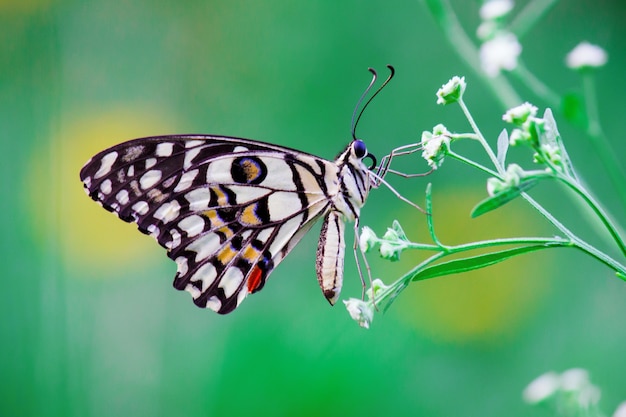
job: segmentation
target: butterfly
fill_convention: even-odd
[[[376,186],[376,177],[372,170],[376,163],[363,141],[356,138],[332,161],[289,148],[252,140],[222,136],[198,135],[172,135],[141,138],[122,143],[100,152],[89,160],[81,170],[80,177],[89,196],[124,221],[136,223],[140,231],[151,236],[167,251],[167,255],[178,265],[173,285],[176,289],[189,291],[196,305],[223,314],[231,312],[250,294],[261,290],[270,274],[318,220],[323,218],[316,259],[316,273],[322,292],[332,306],[336,301],[342,288],[345,245],[344,234],[346,221],[354,221],[356,230],[360,213],[372,186]],[[373,161],[372,167],[365,164],[366,158]]]
[[[394,76],[395,69],[387,64],[390,74],[357,114],[357,110],[377,79],[377,72],[370,67],[373,78],[358,102],[352,117],[352,140],[333,162],[298,150],[253,140],[218,135],[172,135],[141,138],[122,143],[98,153],[85,164],[79,175],[86,191],[91,198],[126,222],[136,222],[140,231],[153,237],[177,264],[173,287],[189,292],[197,306],[225,315],[238,307],[247,295],[261,290],[270,274],[318,220],[323,219],[316,257],[316,272],[321,291],[332,306],[336,303],[342,289],[345,248],[345,226],[348,221],[354,222],[356,256],[359,216],[371,188],[384,184],[399,198],[418,208],[394,190],[383,178],[386,172],[399,173],[389,168],[394,152],[384,157],[376,171],[376,159],[356,135],[356,127],[366,107]],[[373,162],[369,167],[365,163],[366,158]]]

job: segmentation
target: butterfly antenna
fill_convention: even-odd
[[[377,79],[377,72],[372,68],[367,68],[373,75],[372,79],[370,83],[358,101],[353,112],[351,124],[352,124],[352,138],[356,141],[356,128],[361,117],[365,110],[369,104],[376,96],[389,82],[393,77],[395,73],[394,67],[390,65],[386,65],[390,72],[390,74],[387,78],[363,106],[357,116],[357,111],[361,105],[361,104],[371,89]]]

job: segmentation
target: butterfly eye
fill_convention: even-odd
[[[362,158],[366,156],[367,152],[367,150],[366,146],[363,141],[356,139],[353,144],[353,149],[357,158]]]

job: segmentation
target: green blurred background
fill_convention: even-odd
[[[359,328],[341,305],[330,308],[317,287],[314,268],[317,234],[314,230],[273,274],[264,291],[249,298],[235,313],[224,317],[194,307],[187,293],[178,293],[170,287],[176,266],[154,242],[86,198],[78,177],[79,168],[93,154],[125,139],[167,133],[211,133],[254,138],[333,158],[350,139],[350,117],[357,98],[371,78],[365,68],[394,64],[398,76],[365,113],[358,133],[379,158],[394,147],[417,141],[422,133],[441,121],[456,132],[470,130],[456,106],[435,106],[435,90],[453,75],[466,75],[469,86],[466,99],[484,133],[493,141],[504,125],[499,118],[504,110],[452,51],[421,1],[191,1],[1,0],[0,115],[2,143],[0,168],[3,286],[0,296],[0,416],[71,416],[368,415],[483,416],[546,415],[523,404],[520,392],[529,381],[545,371],[584,366],[603,390],[603,406],[609,411],[626,398],[626,286],[599,264],[566,250],[534,255],[470,275],[459,275],[412,285],[385,315],[377,315],[370,331]],[[583,39],[604,46],[611,55],[598,80],[601,118],[619,156],[626,152],[623,136],[626,12],[623,0],[570,0],[559,3],[523,40],[525,63],[557,91],[578,90],[580,77],[563,67],[564,55]],[[555,233],[521,201],[477,220],[469,220],[469,209],[485,195],[485,178],[450,160],[429,179],[390,179],[408,198],[422,202],[426,182],[433,182],[436,225],[444,242],[459,243],[480,238]],[[589,141],[577,130],[561,121],[561,133],[582,176],[623,226],[626,222]],[[372,192],[361,221],[381,234],[397,218],[412,239],[426,241],[424,217],[383,189]],[[601,243],[603,239],[583,224],[581,211],[555,186],[545,185],[536,191],[537,197],[582,233]],[[421,259],[419,254],[407,254],[395,265],[370,257],[374,275],[389,283]],[[478,2],[452,2],[470,34],[478,24]],[[360,280],[348,255],[343,298],[360,296]],[[419,158],[409,161],[408,170],[425,170]],[[546,104],[526,92],[523,96],[541,108]],[[517,150],[515,155],[528,162],[530,154]]]

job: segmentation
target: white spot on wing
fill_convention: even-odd
[[[249,149],[243,146],[236,146],[233,151],[234,152],[244,152],[249,150]]]
[[[201,140],[188,140],[186,141],[185,142],[185,146],[186,148],[190,148],[202,145],[205,142]]]
[[[149,169],[153,167],[157,163],[157,159],[155,158],[148,158],[145,162],[145,169]]]
[[[212,263],[208,262],[197,269],[197,270],[190,279],[191,282],[196,282],[200,281],[202,283],[202,287],[201,291],[204,292],[215,280],[217,276],[217,272],[215,268]]]
[[[160,170],[150,170],[143,175],[140,180],[140,184],[141,188],[145,190],[146,189],[151,187],[154,185],[161,179],[162,173]]]
[[[134,176],[134,165],[130,165],[127,171],[127,175],[130,177]]]
[[[301,210],[303,208],[298,195],[296,193],[288,192],[275,192],[268,196],[268,204],[270,219],[270,221],[279,221],[289,217]]]
[[[122,190],[119,191],[116,196],[116,200],[121,204],[124,205],[128,203],[129,201],[129,194],[127,190],[122,189]]]
[[[161,221],[166,224],[178,217],[181,208],[178,202],[176,200],[166,203],[165,203],[158,208],[154,214],[153,217]]]
[[[162,187],[165,188],[169,188],[176,180],[176,176],[173,176],[169,178],[162,183]]]
[[[157,227],[153,224],[152,224],[147,227],[147,230],[152,237],[156,239],[160,233],[160,231],[158,227]]]
[[[187,150],[185,154],[183,168],[188,169],[191,165],[193,160],[199,153],[201,149],[202,148],[193,148],[195,149]]]
[[[100,190],[105,194],[110,194],[112,190],[112,183],[110,179],[107,179],[103,181],[100,186]]]
[[[236,200],[238,204],[241,204],[256,200],[270,193],[272,191],[262,187],[254,187],[238,185],[229,185],[228,187],[236,196]]]
[[[247,289],[242,289],[237,295],[237,305],[238,307],[241,303],[246,297],[248,293]]]
[[[185,194],[185,199],[190,203],[189,207],[191,211],[198,211],[202,210],[207,209],[209,204],[210,198],[210,192],[208,188],[199,188],[191,191]]]
[[[165,143],[162,143],[158,144],[155,152],[157,157],[167,157],[171,155],[173,151],[173,143],[169,142]]]
[[[183,219],[178,223],[178,227],[183,231],[186,232],[189,237],[193,237],[201,233],[204,229],[205,222],[200,216],[196,215],[192,215]]]
[[[167,249],[172,249],[177,247],[181,244],[181,240],[182,236],[181,235],[177,230],[171,228],[170,233],[172,240],[166,244]]]
[[[92,180],[91,181],[91,177],[86,177],[83,182],[84,182],[84,184],[86,188],[90,188]]]
[[[283,158],[275,157],[269,157],[261,159],[266,166],[269,174],[260,184],[260,185],[279,190],[294,191],[298,190],[292,178],[293,175],[291,169]]]
[[[101,160],[101,165],[99,169],[94,176],[94,179],[97,179],[109,173],[112,167],[118,156],[118,152],[114,151],[104,156]]]
[[[269,227],[271,228],[266,228],[260,231],[256,239],[257,239],[262,242],[265,243],[270,236],[273,232],[275,228],[273,227]]]
[[[187,284],[186,288],[185,286],[185,291],[189,292],[194,299],[198,298],[201,294],[202,294],[200,290],[195,287],[195,286],[191,284]]]
[[[221,301],[219,300],[217,296],[213,296],[209,298],[207,302],[206,307],[216,312],[220,311],[221,305]]]
[[[213,161],[209,164],[207,168],[206,179],[207,183],[234,183],[231,174],[231,170],[233,158],[228,158],[223,158],[217,159]]]
[[[186,249],[190,251],[196,252],[196,262],[199,262],[207,258],[216,252],[221,246],[219,236],[214,233],[208,233],[189,244]]]
[[[187,273],[188,269],[188,261],[186,257],[182,256],[176,258],[175,262],[177,263],[177,271],[179,276],[183,276]]]
[[[199,171],[200,170],[196,169],[191,171],[186,172],[182,175],[180,180],[176,187],[175,186],[174,192],[178,192],[183,191],[190,187],[193,181],[196,177]]]
[[[281,225],[279,230],[270,246],[269,250],[272,255],[276,255],[284,247],[297,231],[299,229],[302,219],[302,215],[298,215]]]
[[[140,156],[144,149],[144,146],[140,145],[135,145],[137,146],[132,146],[127,148],[124,155],[121,159],[125,162],[130,162],[134,160]]]
[[[145,215],[149,210],[149,208],[148,204],[144,201],[139,201],[133,205],[132,208],[138,215]]]
[[[244,276],[240,269],[236,267],[229,267],[223,275],[218,286],[224,290],[224,294],[226,298],[230,298],[237,291],[243,280]]]

